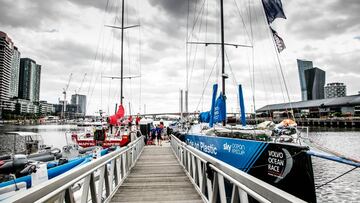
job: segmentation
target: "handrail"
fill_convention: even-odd
[[[227,199],[231,197],[231,202],[249,202],[250,197],[260,202],[275,202],[279,203],[298,202],[306,202],[298,198],[263,181],[244,172],[209,155],[184,143],[176,137],[172,135],[171,138],[171,146],[179,162],[183,167],[186,173],[204,201],[212,203],[220,201],[222,203],[228,202]],[[231,190],[225,186],[225,179],[228,185],[232,186]],[[227,194],[231,194],[231,196],[227,196]]]
[[[88,202],[89,198],[89,190],[92,203],[93,202],[109,202],[128,175],[132,167],[134,166],[142,151],[144,146],[144,142],[143,135],[127,146],[122,148],[90,162],[90,163],[80,166],[52,179],[18,194],[5,200],[11,202],[75,202]],[[95,178],[96,175],[100,178]],[[80,184],[80,189],[78,188]]]

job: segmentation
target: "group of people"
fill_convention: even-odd
[[[162,140],[167,140],[168,138],[168,134],[167,129],[164,125],[163,122],[160,122],[160,124],[155,125],[155,127],[151,129],[150,136],[147,144],[154,144],[160,146],[162,146]]]

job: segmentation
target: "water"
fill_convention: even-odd
[[[317,143],[330,149],[338,152],[342,154],[356,159],[360,159],[360,131],[352,130],[329,128],[315,128],[310,130],[309,137]],[[316,190],[318,202],[360,202],[360,169],[358,168],[351,172],[328,184]],[[66,143],[65,133],[74,130],[78,130],[77,126],[71,125],[45,125],[29,126],[9,125],[0,126],[0,136],[9,131],[27,131],[36,132],[42,135],[46,144],[51,145],[58,148],[62,148]],[[353,167],[313,157],[313,165],[315,180],[315,185],[319,186],[353,168]],[[0,143],[0,152],[3,147],[1,142]],[[67,141],[70,141],[69,136]]]
[[[360,130],[350,130],[331,128],[314,128],[308,133],[311,140],[327,148],[349,157],[360,160]],[[318,202],[360,202],[360,167],[332,182],[321,187],[316,190]],[[354,168],[354,167],[318,158],[313,157],[313,167],[315,179],[315,185],[319,186],[348,171]]]

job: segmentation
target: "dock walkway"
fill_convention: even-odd
[[[111,202],[172,202],[176,203],[191,202],[203,202],[200,196],[197,192],[182,168],[177,161],[168,143],[164,143],[164,146],[146,146],[135,166],[125,181],[113,197]]]

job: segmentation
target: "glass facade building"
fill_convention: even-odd
[[[41,69],[41,65],[35,64],[37,63],[33,60],[29,58],[21,58],[20,61],[20,67],[19,88],[19,98],[29,100],[32,102],[39,102],[40,90],[40,81]]]
[[[86,95],[75,94],[71,96],[71,104],[73,105],[77,105],[77,108],[76,113],[82,113],[80,114],[86,115]]]
[[[325,71],[315,67],[315,68],[305,70],[304,75],[305,75],[307,99],[308,100],[324,99],[324,95],[325,77]]]
[[[298,67],[299,76],[301,91],[301,95],[302,101],[304,101],[308,100],[307,95],[307,90],[305,76],[305,70],[312,69],[313,67],[313,62],[311,61],[297,59],[297,63]]]

